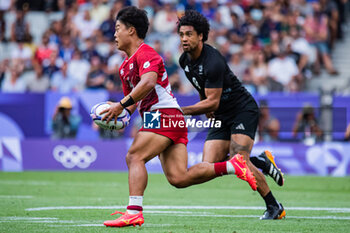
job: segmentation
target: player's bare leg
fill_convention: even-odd
[[[202,161],[212,163],[225,161],[227,158],[228,153],[229,155],[230,141],[228,140],[207,140],[204,145]]]
[[[231,136],[230,151],[230,155],[238,153],[242,155],[246,161],[248,166],[254,174],[256,178],[258,187],[258,191],[265,201],[267,209],[261,219],[273,219],[282,218],[286,215],[283,206],[279,203],[278,203],[272,194],[264,176],[261,171],[254,166],[251,162],[249,156],[250,158],[250,153],[252,149],[254,142],[249,136],[241,134],[232,134]]]
[[[137,133],[137,134],[128,152],[126,157],[126,161],[129,171],[129,192],[130,196],[142,196],[147,185],[147,171],[145,165],[146,162],[158,155],[168,147],[172,143],[170,139],[164,136],[149,132],[141,131]]]
[[[256,181],[251,172],[243,161],[239,160],[239,155],[229,161],[220,163],[212,163],[204,162],[197,164],[187,169],[187,147],[183,144],[176,144],[166,149],[160,156],[160,158],[164,172],[169,182],[176,187],[181,188],[187,187],[191,185],[202,183],[210,180],[218,176],[225,174],[229,174],[227,167],[231,166],[231,174],[236,174],[240,178],[245,180],[251,185],[252,189],[256,190]],[[237,162],[240,167],[243,166],[247,169],[246,176],[245,178],[240,177],[241,171],[237,169],[236,170]],[[223,166],[227,170],[222,173],[217,171]]]
[[[129,204],[127,208],[127,212],[121,212],[117,211],[112,214],[122,214],[122,216],[115,220],[109,221],[105,221],[103,225],[114,227],[122,227],[132,225],[139,225],[141,226],[144,222],[142,211],[143,210],[142,205],[144,191],[147,185],[148,176],[146,168],[145,163],[162,152],[172,143],[170,139],[164,136],[149,132],[144,132],[140,131],[137,134],[130,148],[126,157],[126,161],[129,169]]]
[[[188,160],[187,150],[186,146],[181,143],[179,144],[173,145],[168,148],[159,156],[160,158],[164,173],[168,180],[170,184],[178,188],[183,188],[188,186],[205,182],[217,177],[217,174],[215,173],[214,164],[205,162],[197,164],[188,169],[187,166],[187,158]]]
[[[263,198],[266,194],[270,192],[270,190],[267,184],[265,177],[251,162],[249,156],[250,158],[250,153],[252,149],[254,142],[249,136],[241,134],[233,134],[231,136],[230,151],[230,155],[240,154],[243,155],[243,156],[246,161],[248,166],[254,174],[256,178],[258,187],[258,191]]]

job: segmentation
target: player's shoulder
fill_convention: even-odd
[[[216,58],[220,58],[221,60],[222,56],[221,53],[215,48],[212,46],[208,44],[204,44],[203,48],[205,55],[205,57],[211,59]]]
[[[203,63],[207,70],[213,68],[211,69],[217,70],[219,66],[220,67],[223,68],[226,64],[226,62],[224,58],[219,51],[210,45],[206,44],[204,44],[203,49],[204,54],[203,59]]]
[[[150,46],[146,44],[142,44],[141,46],[135,54],[136,55],[135,58],[137,63],[142,63],[146,61],[155,61],[158,63],[162,63],[163,61],[162,57]]]
[[[143,43],[140,47],[137,52],[138,56],[144,56],[146,55],[151,56],[155,56],[160,57],[160,56],[152,47],[147,44]]]

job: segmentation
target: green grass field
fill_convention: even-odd
[[[145,223],[142,227],[114,228],[107,228],[102,225],[104,220],[115,219],[110,214],[117,209],[124,211],[120,206],[128,204],[128,196],[127,173],[77,172],[25,172],[21,173],[0,173],[0,232],[112,232],[252,232],[350,232],[350,177],[343,178],[321,177],[286,177],[285,187],[278,187],[271,179],[267,179],[274,194],[286,208],[287,218],[283,220],[267,221],[259,221],[259,216],[263,214],[265,204],[257,192],[253,192],[246,183],[236,178],[225,176],[204,184],[184,189],[177,189],[169,185],[162,174],[149,174],[149,181],[144,200],[144,211]]]

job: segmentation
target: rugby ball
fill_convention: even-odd
[[[116,124],[114,120],[114,118],[107,123],[107,121],[102,121],[103,116],[104,118],[105,113],[101,114],[102,111],[110,108],[110,104],[106,102],[102,102],[93,106],[91,110],[90,115],[93,121],[100,127],[104,129],[115,130],[119,130],[124,128],[128,125],[130,120],[130,116],[128,112],[124,108],[121,114],[117,117]]]

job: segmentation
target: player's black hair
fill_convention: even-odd
[[[137,7],[133,6],[128,6],[119,11],[117,15],[116,20],[120,21],[128,27],[133,26],[136,30],[136,32],[139,38],[144,39],[146,36],[148,29],[149,25],[149,21],[147,16],[147,12],[144,10],[138,9]]]
[[[179,31],[181,26],[193,26],[193,27],[198,34],[202,34],[204,36],[203,37],[202,41],[205,42],[208,38],[208,36],[210,28],[207,18],[200,13],[194,10],[186,10],[184,16],[181,17],[178,22],[178,33]]]

